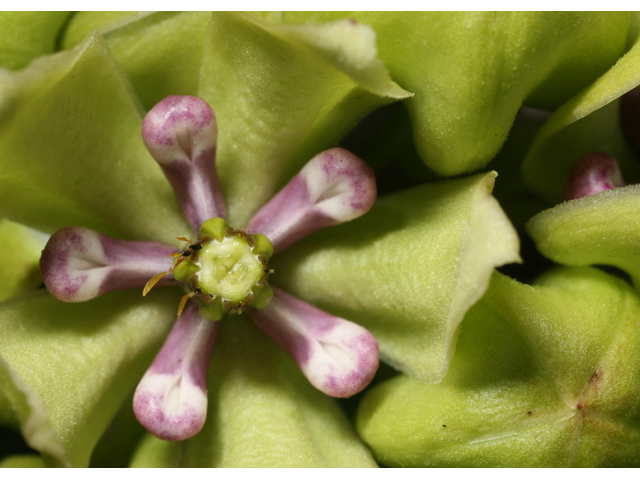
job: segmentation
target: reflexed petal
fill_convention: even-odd
[[[105,294],[111,291],[132,288],[143,288],[150,278],[159,273],[170,269],[174,260],[168,256],[175,252],[175,248],[156,242],[149,242],[116,240],[94,231],[80,227],[68,227],[60,230],[53,235],[43,251],[40,262],[44,282],[48,289],[56,298],[68,302],[82,302]],[[165,276],[157,283],[161,285],[178,285],[171,276]]]
[[[42,399],[31,389],[8,363],[0,355],[0,421],[3,425],[7,425],[20,430],[27,444],[32,448],[37,450],[54,465],[61,466],[70,466],[69,462],[65,455],[63,444],[53,428]]]
[[[334,145],[367,114],[380,106],[411,95],[392,82],[384,65],[376,56],[375,31],[357,22],[343,21],[320,25],[277,25],[266,23],[250,15],[218,12],[214,14],[205,43],[198,95],[214,108],[220,127],[217,164],[227,204],[227,212],[232,226],[239,228],[317,153]]]
[[[378,368],[379,362],[378,344],[372,334],[362,327],[346,320],[331,315],[291,296],[284,291],[274,288],[274,297],[270,304],[263,309],[250,311],[253,321],[289,354],[312,384],[321,391],[331,396],[347,398],[361,391],[369,384]]]
[[[219,322],[210,321],[200,316],[196,305],[192,303],[185,310],[181,316],[175,323],[161,350],[137,387],[133,402],[134,410],[137,418],[144,427],[160,439],[174,441],[187,439],[197,434],[202,428],[206,419],[207,407],[207,374],[212,352],[218,336]]]
[[[142,127],[142,134],[145,145],[152,155],[160,165],[173,187],[184,214],[190,223],[194,232],[198,232],[201,224],[212,217],[225,217],[224,199],[221,192],[215,168],[215,161],[217,137],[217,126],[214,112],[208,104],[197,97],[172,95],[162,100],[146,115]]]
[[[375,467],[375,463],[335,401],[314,388],[301,373],[293,361],[246,318],[241,316],[222,321],[219,343],[214,352],[209,375],[209,408],[207,421],[200,434],[183,442],[164,442],[148,434],[133,458],[132,466],[143,467],[173,466],[202,467]]]
[[[0,301],[36,289],[42,282],[39,266],[39,260],[41,252],[47,240],[47,236],[41,233],[5,219],[0,219]]]
[[[498,153],[508,134],[518,110],[523,104],[542,108],[553,109],[604,74],[625,51],[630,22],[628,12],[618,12],[604,15],[600,12],[426,12],[286,12],[281,15],[283,22],[327,21],[339,18],[354,18],[374,28],[378,37],[379,56],[386,64],[393,78],[404,88],[417,94],[405,102],[413,120],[414,142],[424,162],[440,174],[451,175],[472,171],[484,166]]]
[[[397,368],[423,380],[438,381],[445,375],[454,349],[459,325],[468,308],[480,298],[487,287],[494,267],[519,260],[519,242],[515,231],[491,194],[496,174],[492,172],[467,178],[429,184],[399,193],[379,198],[369,213],[352,222],[316,233],[275,257],[270,264],[275,270],[269,281],[328,312],[361,324],[374,335],[380,346],[380,356]]]
[[[554,467],[639,466],[640,438],[638,423],[640,372],[640,299],[626,282],[592,268],[562,268],[545,275],[532,288],[495,273],[487,293],[468,313],[448,375],[439,385],[421,383],[404,375],[374,387],[363,399],[357,417],[358,430],[384,465],[395,466],[470,467]]]
[[[564,193],[565,200],[570,200],[599,193],[603,191],[626,185],[623,180],[617,163],[613,158],[606,154],[601,152],[591,152],[581,157],[573,164]]]
[[[52,53],[56,50],[56,41],[62,28],[67,20],[71,12],[9,12],[0,12],[0,53],[0,67],[16,70],[24,67],[33,59],[41,55]]]
[[[171,290],[160,294],[153,292],[144,300],[138,291],[114,292],[100,298],[79,304],[63,303],[44,292],[30,294],[4,302],[0,307],[0,355],[14,374],[0,373],[1,392],[23,391],[22,396],[0,395],[0,412],[15,412],[26,442],[43,453],[46,465],[87,466],[93,448],[124,400],[128,397],[143,374],[173,323],[180,292]]]
[[[598,264],[615,266],[630,274],[636,287],[640,289],[640,259],[638,253],[638,243],[640,239],[640,185],[629,185],[557,205],[534,216],[527,225],[527,230],[542,254],[558,263],[575,266],[584,266]]]
[[[251,218],[246,228],[250,233],[261,233],[267,236],[273,244],[275,253],[283,250],[295,242],[321,228],[338,224],[355,219],[368,212],[375,200],[377,192],[374,174],[370,167],[355,155],[343,149],[335,148],[321,153],[308,162],[294,178]]]
[[[551,203],[560,203],[573,161],[590,151],[602,151],[615,158],[619,165],[625,179],[631,183],[640,181],[640,166],[624,135],[620,121],[620,96],[640,85],[640,38],[620,61],[595,82],[559,108],[539,132],[533,145],[523,162],[522,168],[523,176],[528,186],[536,193]]]
[[[50,234],[65,226],[76,225],[94,229],[115,237],[176,243],[174,237],[190,230],[181,214],[170,186],[161,171],[146,150],[140,137],[141,113],[128,81],[100,36],[93,36],[75,50],[37,59],[27,68],[18,72],[0,71],[0,215]]]

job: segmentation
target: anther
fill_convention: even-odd
[[[196,292],[190,292],[182,297],[179,304],[178,308],[177,317],[179,319],[184,309],[186,304],[189,299],[196,295]]]
[[[158,274],[154,276],[148,281],[143,290],[143,296],[146,296],[153,287],[159,282],[161,278],[170,273],[185,259],[184,255],[180,255],[175,259],[173,264],[169,270]],[[175,255],[170,255],[173,256]]]

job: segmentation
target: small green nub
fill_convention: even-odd
[[[216,321],[222,319],[226,314],[229,310],[224,308],[221,301],[220,297],[216,297],[209,302],[205,303],[199,300],[199,312],[203,317],[208,319],[212,321]]]
[[[252,290],[253,294],[253,300],[251,304],[251,308],[260,309],[264,308],[269,305],[273,297],[273,291],[267,283],[262,287],[258,286],[254,286]]]
[[[185,258],[173,271],[173,275],[176,280],[182,283],[189,284],[192,277],[200,271],[200,267],[187,258]]]
[[[200,234],[200,239],[203,239],[208,236],[212,237],[219,242],[222,242],[226,235],[231,230],[224,219],[220,217],[216,217],[210,219],[206,221],[201,225]]]
[[[253,237],[255,244],[253,248],[253,255],[264,255],[269,259],[273,254],[273,246],[271,242],[265,235],[261,234],[250,235]]]

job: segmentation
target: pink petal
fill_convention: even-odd
[[[171,267],[173,259],[168,256],[176,251],[174,247],[155,242],[127,241],[113,239],[95,231],[80,227],[68,227],[58,231],[50,238],[42,254],[40,262],[43,280],[47,288],[56,298],[68,302],[82,302],[99,296],[111,291],[130,288],[142,288],[152,276]],[[170,275],[160,280],[159,285],[178,285]]]
[[[335,397],[347,398],[361,391],[370,383],[379,365],[379,351],[377,342],[373,335],[361,326],[338,317],[333,316],[272,286],[274,293],[274,299],[265,309],[249,311],[255,324],[264,331],[293,358],[312,385],[328,395]]]
[[[378,195],[373,170],[361,159],[344,149],[335,148],[320,153],[307,163],[299,173],[279,192],[253,216],[245,229],[251,233],[262,233],[270,239],[274,246],[274,253],[280,252],[297,241],[321,228],[339,224],[359,217],[368,211]]]
[[[573,164],[564,193],[565,200],[570,200],[595,194],[607,190],[626,185],[622,178],[617,162],[610,156],[601,152],[592,152],[586,154],[581,157]]]
[[[211,355],[217,339],[220,324],[201,317],[197,312],[197,305],[193,302],[185,310],[182,316],[178,319],[159,353],[137,387],[134,397],[133,405],[135,414],[140,423],[151,433],[160,439],[176,441],[192,437],[200,431],[206,419],[207,409],[207,390],[206,381]]]
[[[215,164],[217,137],[217,125],[214,113],[206,102],[196,97],[175,95],[167,97],[160,102],[146,115],[142,127],[142,135],[146,147],[159,164],[173,187],[184,214],[195,232],[205,220],[215,217],[225,217],[224,199],[219,184]]]

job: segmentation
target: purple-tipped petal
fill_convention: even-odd
[[[40,262],[43,280],[47,288],[56,298],[68,302],[80,302],[89,300],[111,291],[130,288],[142,288],[152,276],[171,267],[173,259],[168,256],[176,251],[174,247],[155,242],[130,241],[116,240],[95,231],[80,227],[67,227],[56,232],[49,240],[43,251]],[[168,276],[159,281],[159,285],[178,285],[172,277]]]
[[[196,233],[204,221],[214,217],[225,217],[224,199],[219,184],[215,164],[217,137],[217,125],[214,112],[204,100],[191,96],[176,96],[167,97],[161,101],[146,115],[142,127],[143,140],[148,150],[160,165],[174,189],[184,214]]]
[[[276,254],[297,241],[321,228],[339,224],[359,217],[368,211],[376,200],[377,192],[374,173],[371,168],[357,156],[341,148],[335,148],[320,153],[307,163],[299,173],[278,193],[254,215],[245,229],[251,233],[263,233],[271,240]]]
[[[209,321],[198,314],[197,304],[193,303],[188,306],[175,324],[159,353],[139,384],[134,395],[133,408],[138,421],[151,433],[160,439],[175,441],[184,440],[197,434],[205,423],[207,411],[207,388],[206,381],[210,358],[218,336],[219,322]]]
[[[599,193],[603,191],[626,185],[622,178],[617,162],[610,156],[601,152],[592,152],[582,156],[573,164],[564,193],[565,200],[571,200]]]
[[[255,324],[264,331],[293,358],[312,385],[326,394],[334,397],[347,398],[363,390],[371,381],[379,366],[379,354],[378,343],[372,334],[362,327],[352,322],[331,315],[272,286],[274,293],[273,301],[263,309],[250,311]]]

